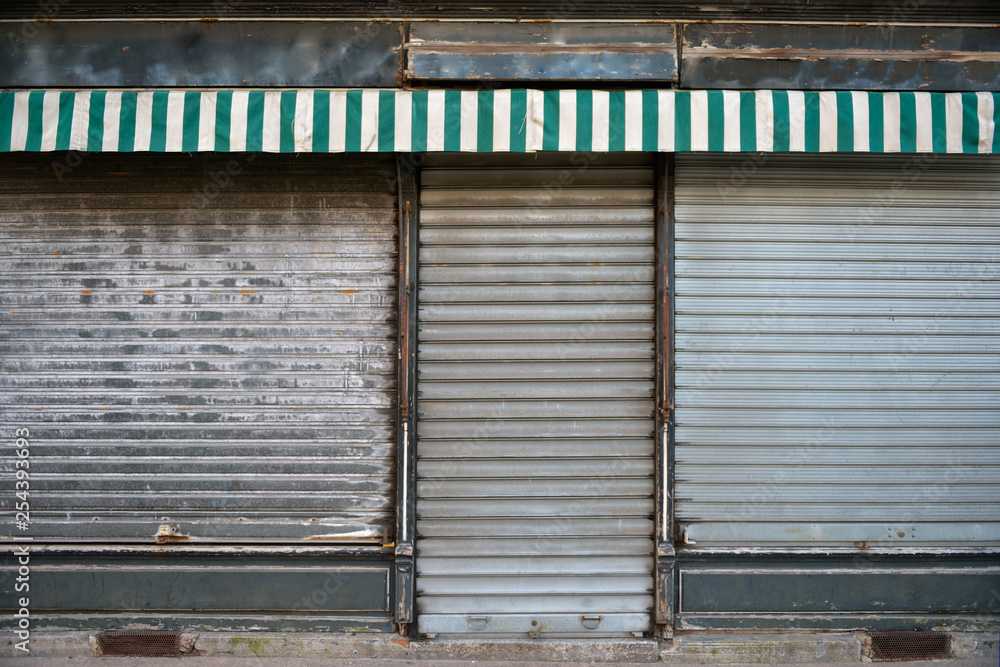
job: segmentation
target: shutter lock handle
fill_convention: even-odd
[[[597,629],[601,622],[603,618],[602,616],[591,616],[585,615],[580,617],[582,625],[587,629],[592,630]]]
[[[465,618],[470,628],[474,630],[481,630],[485,629],[489,621],[488,617],[482,616],[471,616]]]

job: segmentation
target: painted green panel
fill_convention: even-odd
[[[931,630],[938,629],[980,631],[989,630],[996,632],[998,617],[981,614],[956,615],[900,614],[884,615],[868,614],[794,615],[682,614],[677,617],[676,630],[726,629],[752,631],[802,628],[812,630]]]
[[[968,613],[987,610],[990,606],[990,590],[1000,590],[1000,568],[979,568],[965,571],[935,572],[915,570],[910,572],[865,570],[832,572],[793,570],[749,570],[741,572],[682,571],[680,581],[682,612],[743,613],[936,613]]]
[[[252,614],[217,613],[210,614],[86,614],[31,614],[32,630],[54,631],[105,630],[126,627],[179,631],[204,630],[220,632],[241,632],[252,631],[275,632],[355,632],[360,633],[393,632],[394,628],[390,617],[384,613],[356,613],[285,615],[280,613]],[[14,616],[0,618],[0,629],[10,630],[16,621]],[[267,652],[267,643],[255,645],[260,652]],[[236,639],[232,644],[235,650],[243,640]],[[288,651],[279,645],[275,651]]]
[[[235,564],[215,565],[205,561],[150,568],[151,563],[130,563],[117,565],[64,564],[43,563],[34,555],[30,575],[30,606],[33,612],[101,610],[175,612],[198,611],[227,611],[260,612],[276,610],[376,612],[389,610],[389,570],[387,566],[327,566],[320,562],[294,563],[276,567],[250,563],[242,566]],[[0,591],[0,606],[7,610],[15,608],[15,577],[9,571]]]

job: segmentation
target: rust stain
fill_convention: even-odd
[[[592,262],[588,264],[591,266],[602,266],[603,264],[603,262]]]
[[[91,291],[89,290],[83,290],[82,293],[84,295],[90,295],[91,293]]]
[[[154,291],[152,290],[146,290],[145,293],[147,295],[153,295],[154,293]]]
[[[190,536],[182,535],[156,535],[156,544],[181,543],[190,541]]]
[[[869,550],[869,547],[866,541],[860,541],[860,542],[856,542],[855,541],[854,546],[861,551],[865,551]]]
[[[402,639],[393,639],[393,642],[397,643],[404,647],[405,649],[409,649],[410,648],[410,644],[408,640]]]
[[[356,292],[356,290],[346,289],[341,291],[343,292],[341,293],[350,295],[351,294],[355,294]]]
[[[12,315],[16,315],[15,316],[19,314],[18,311],[12,311]]]
[[[254,290],[242,289],[244,290],[239,290],[239,294],[244,295],[248,295],[255,294],[255,290]]]
[[[49,253],[53,256],[58,256],[62,254],[59,252],[51,252],[53,253]]]

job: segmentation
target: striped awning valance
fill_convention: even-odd
[[[0,92],[0,151],[56,151],[182,152],[197,151],[334,152],[459,151],[488,152],[577,151],[699,151],[1000,153],[1000,93],[791,91],[563,90],[307,90],[41,90]]]

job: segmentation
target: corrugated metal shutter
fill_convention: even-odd
[[[6,435],[23,426],[31,429],[31,528],[24,534],[61,540],[152,541],[162,523],[193,540],[279,541],[302,540],[382,541],[385,527],[393,525],[393,462],[395,381],[396,219],[392,159],[252,156],[129,158],[55,155],[4,159],[0,185],[2,248],[0,427]],[[2,461],[5,474],[13,470],[11,456]]]
[[[653,580],[654,226],[652,168],[618,160],[618,166],[601,166],[578,154],[574,163],[562,158],[453,160],[422,172],[419,267],[417,576],[419,630],[426,634],[449,633],[568,635],[618,635],[649,630]]]
[[[676,181],[676,513],[689,540],[701,545],[976,545],[1000,543],[1000,160],[994,157],[753,157],[678,157]]]

